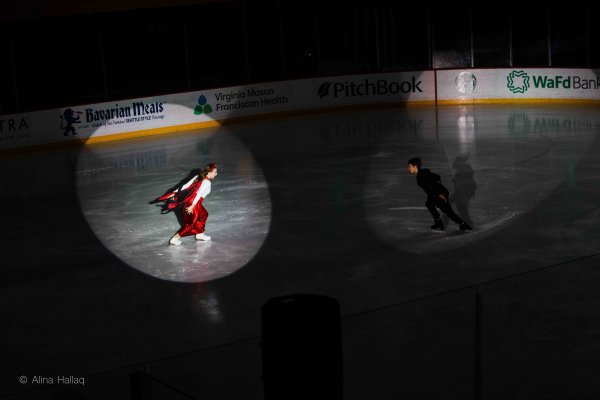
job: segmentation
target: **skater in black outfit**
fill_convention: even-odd
[[[408,161],[408,172],[417,177],[417,183],[427,194],[426,206],[434,219],[434,225],[431,226],[431,229],[437,231],[443,231],[444,227],[437,209],[438,208],[448,216],[453,221],[458,224],[461,231],[468,231],[473,229],[455,213],[449,203],[449,192],[446,187],[442,185],[440,176],[425,168],[421,169],[421,162],[420,158],[413,158]]]

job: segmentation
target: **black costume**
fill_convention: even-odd
[[[443,225],[436,207],[443,211],[451,220],[462,226],[466,226],[464,222],[452,209],[449,202],[449,192],[447,188],[442,185],[440,176],[432,172],[428,168],[419,169],[417,175],[417,183],[427,194],[426,207],[434,218],[435,224],[431,229],[443,229]],[[445,195],[446,201],[439,196],[441,194]]]

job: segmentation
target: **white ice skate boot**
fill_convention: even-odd
[[[196,240],[207,241],[211,240],[211,237],[207,235],[203,234],[205,233],[200,233],[195,235]]]
[[[174,245],[177,246],[182,244],[181,240],[178,239],[174,237],[170,239],[169,243],[170,245]]]

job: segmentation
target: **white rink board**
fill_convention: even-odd
[[[4,150],[121,134],[149,134],[197,128],[234,119],[271,114],[374,104],[403,103],[456,103],[467,102],[560,101],[579,100],[600,101],[600,70],[583,69],[535,68],[505,69],[466,69],[414,71],[377,74],[340,76],[256,84],[77,106],[0,117],[0,150]]]
[[[538,100],[554,99],[559,100],[581,99],[586,100],[600,100],[600,70],[584,69],[536,68],[514,68],[512,69],[470,69],[440,70],[436,72],[438,101],[491,100],[517,100],[521,99]]]
[[[342,76],[267,83],[190,92],[176,94],[69,107],[58,109],[4,116],[0,117],[0,150],[86,139],[97,137],[135,132],[182,127],[194,128],[194,124],[207,124],[214,121],[226,121],[231,119],[285,112],[320,109],[332,107],[388,103],[431,102],[435,100],[434,71],[418,71],[381,74]]]

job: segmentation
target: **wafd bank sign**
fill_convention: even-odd
[[[575,99],[600,100],[600,70],[584,69],[539,68],[541,69],[509,69],[487,70],[452,70],[438,71],[438,100],[449,101],[466,98],[475,100],[498,99]]]

